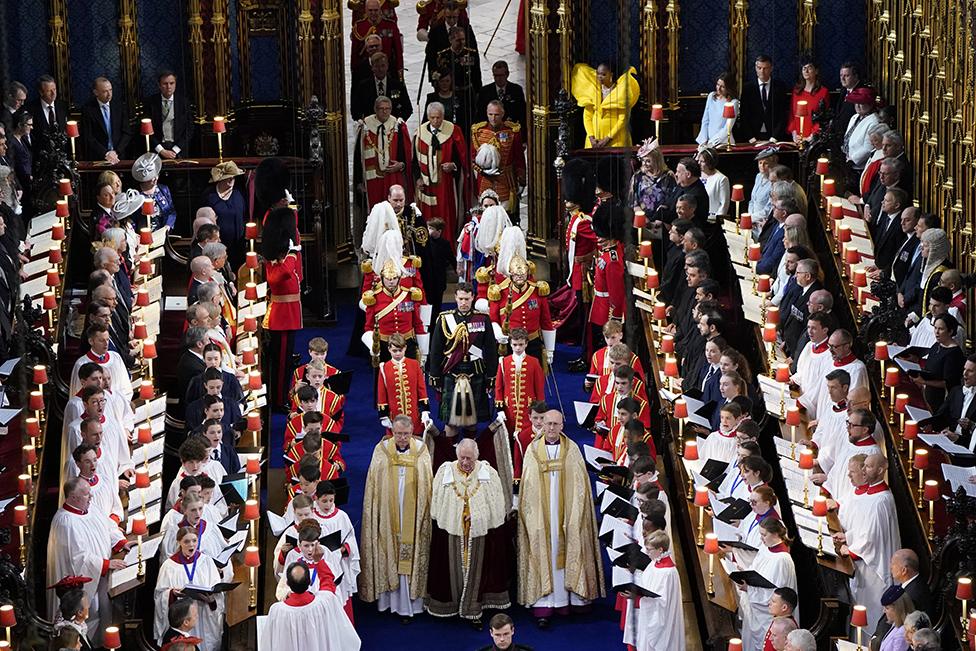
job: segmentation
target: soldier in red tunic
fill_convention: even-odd
[[[496,327],[496,339],[504,343],[510,332],[516,328],[523,328],[528,334],[528,353],[537,359],[544,369],[551,360],[555,344],[555,330],[551,319],[548,302],[549,288],[548,283],[528,281],[528,263],[520,256],[516,254],[508,265],[509,276],[500,283],[489,288],[488,294],[491,320]],[[514,226],[509,228],[521,231],[519,227]]]
[[[495,382],[495,404],[498,411],[504,413],[509,431],[517,432],[529,425],[529,409],[532,404],[545,399],[544,375],[543,368],[536,358],[526,354],[526,348],[529,341],[529,335],[525,328],[518,327],[511,330],[509,338],[512,354],[504,357],[500,360]]]
[[[588,349],[588,321],[589,309],[592,299],[593,263],[597,250],[597,239],[592,229],[592,213],[595,196],[595,178],[591,167],[584,159],[571,159],[564,167],[562,177],[562,191],[567,218],[565,245],[567,253],[568,271],[567,284],[575,293],[581,351],[580,357],[570,362],[569,370],[575,372],[585,371]]]
[[[381,15],[384,20],[388,20],[398,24],[398,19],[396,10],[399,5],[399,0],[379,0],[379,6]],[[354,24],[366,17],[366,3],[362,0],[347,0],[347,6],[352,13],[351,22]]]
[[[369,290],[363,293],[362,301],[366,307],[366,318],[362,341],[371,352],[374,368],[378,368],[380,362],[390,359],[387,343],[391,335],[400,334],[406,340],[408,356],[416,357],[419,343],[422,354],[426,355],[427,341],[426,333],[421,319],[419,305],[422,295],[418,288],[406,289],[399,284],[402,273],[402,261],[395,259],[387,259],[381,271],[381,289],[377,291]]]
[[[475,273],[475,310],[487,313],[489,309],[487,294],[489,286],[501,282],[505,277],[496,267],[497,259],[503,233],[512,223],[505,209],[499,205],[494,205],[486,208],[482,214],[474,242],[475,248],[482,257],[482,261]]]
[[[401,34],[395,21],[383,17],[380,0],[365,0],[365,17],[354,21],[351,34],[351,46],[350,55],[351,67],[354,71],[366,56],[365,39],[372,34],[378,34],[383,40],[382,51],[387,55],[391,69],[397,71],[400,80],[403,81],[403,46]]]
[[[489,188],[495,190],[513,222],[518,224],[518,204],[521,191],[526,182],[526,168],[524,142],[520,124],[505,120],[505,109],[501,101],[495,100],[488,103],[486,112],[487,121],[479,122],[471,126],[471,159],[477,162],[472,166],[477,181],[476,190],[478,194]]]
[[[426,426],[430,423],[429,404],[423,371],[417,360],[406,357],[406,342],[402,335],[392,334],[387,343],[391,359],[380,365],[377,381],[377,408],[382,424],[388,429],[387,436],[391,436],[392,420],[401,414],[412,419],[415,436],[421,436]]]
[[[271,337],[271,346],[264,357],[269,363],[268,381],[274,407],[284,405],[292,371],[290,367],[294,345],[295,331],[302,329],[302,309],[300,291],[300,262],[297,252],[300,248],[293,238],[294,213],[288,208],[277,208],[269,214],[263,230],[262,244],[269,301],[263,324]]]
[[[390,201],[383,201],[373,206],[370,212],[362,240],[362,249],[371,257],[360,264],[363,275],[362,293],[371,290],[375,292],[382,288],[378,270],[382,268],[387,259],[400,258],[403,271],[400,281],[401,286],[407,289],[417,288],[421,294],[420,303],[426,303],[422,278],[419,272],[422,262],[418,255],[405,255],[406,249],[400,222]],[[390,188],[390,194],[400,196],[400,206],[404,201],[402,187],[396,185]],[[394,234],[386,235],[387,231],[394,231]]]
[[[602,327],[611,319],[623,322],[626,308],[626,299],[624,253],[622,242],[623,221],[622,208],[611,196],[611,200],[600,203],[594,211],[593,222],[593,229],[598,238],[599,254],[595,264],[594,279],[594,295],[589,317],[591,335],[594,349],[602,346]]]

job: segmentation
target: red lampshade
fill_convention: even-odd
[[[119,628],[115,626],[108,626],[103,633],[103,646],[107,649],[116,649],[121,647],[120,632]]]
[[[830,217],[835,220],[841,220],[844,216],[843,209],[843,205],[842,201],[839,200],[830,202]]]
[[[56,241],[60,241],[64,240],[65,236],[64,224],[57,223],[52,226],[51,233],[52,240]]]
[[[879,361],[884,360],[888,360],[889,358],[888,344],[884,341],[879,341],[875,343],[875,359]]]
[[[800,457],[798,463],[799,468],[802,470],[812,470],[814,466],[814,458],[813,451],[807,447],[800,451]]]
[[[262,425],[260,413],[256,411],[252,411],[247,414],[247,430],[254,432],[261,431]]]
[[[62,262],[63,258],[62,250],[60,245],[54,245],[49,248],[48,252],[49,264],[56,265]]]
[[[749,243],[748,256],[749,261],[754,262],[758,262],[761,258],[761,245],[758,243]]]
[[[245,520],[250,521],[257,520],[259,517],[259,504],[257,500],[247,500],[244,507],[243,516]]]
[[[845,224],[840,226],[837,233],[838,239],[841,243],[847,243],[851,241],[852,237],[852,232],[851,227]]]
[[[895,408],[895,413],[906,413],[906,408],[909,402],[909,395],[901,393],[896,395]]]
[[[752,227],[752,220],[751,213],[747,213],[740,214],[740,228],[743,230],[750,230]]]
[[[766,343],[775,343],[777,339],[776,325],[768,323],[763,327],[763,341]]]
[[[147,339],[148,335],[148,331],[146,323],[143,321],[137,321],[134,325],[134,338],[141,341]]]
[[[668,356],[670,357],[666,357],[664,370],[667,377],[678,377],[678,366],[676,358]]]
[[[741,202],[745,200],[744,193],[744,188],[742,184],[734,184],[731,188],[731,201],[736,202]]]
[[[816,165],[815,174],[820,176],[824,176],[828,173],[829,165],[829,160],[826,158],[817,158]]]
[[[152,216],[155,211],[155,201],[151,198],[145,198],[143,201],[141,211],[142,215],[147,216]],[[148,244],[152,242],[140,242],[143,244]],[[148,230],[147,228],[142,230]]]
[[[708,554],[717,554],[719,550],[718,538],[717,534],[709,533],[704,536],[704,551]]]
[[[143,445],[151,443],[153,439],[152,430],[150,425],[146,424],[143,424],[138,427],[138,442]]]
[[[858,628],[862,628],[867,626],[867,607],[860,605],[855,605],[852,610],[851,621],[851,625]]]
[[[827,498],[819,495],[814,497],[812,511],[814,516],[821,517],[825,517],[828,511]]]
[[[960,577],[957,579],[956,598],[960,600],[973,600],[973,594],[972,579],[968,577]]]
[[[18,490],[19,494],[26,495],[30,493],[32,489],[32,481],[31,474],[24,474],[18,475]]]
[[[768,293],[771,288],[771,279],[767,274],[757,276],[757,292],[764,293]],[[767,322],[768,320],[768,314],[769,308],[767,308]],[[774,306],[770,307],[775,307],[778,312],[778,307]]]
[[[646,227],[646,216],[643,210],[639,209],[635,209],[634,216],[633,225],[635,229],[641,229]]]
[[[246,463],[246,470],[247,474],[255,475],[260,473],[260,458],[256,455],[252,455],[247,458]]]
[[[245,299],[252,302],[257,301],[258,297],[257,288],[255,283],[250,282],[245,285]]]
[[[940,488],[938,480],[925,480],[923,496],[925,500],[932,502],[938,500],[940,496]]]
[[[852,265],[860,263],[860,252],[857,248],[853,247],[848,247],[845,256],[845,260],[847,263]]]
[[[258,256],[256,252],[247,252],[246,257],[246,264],[247,268],[252,269],[258,269],[259,263]]]
[[[732,119],[736,117],[735,110],[735,105],[731,102],[726,102],[723,108],[723,119]]]
[[[667,353],[674,353],[675,347],[675,343],[673,335],[664,335],[661,339],[661,348],[662,352]]]
[[[972,637],[976,634],[976,612],[971,612],[969,616],[968,632],[970,637],[970,649],[973,649],[974,643],[976,643],[976,638]]]
[[[24,419],[25,427],[28,436],[33,437],[37,437],[39,434],[39,423],[38,419],[34,417]]]
[[[788,382],[790,378],[790,369],[789,365],[785,364],[779,364],[776,369],[775,377],[777,382],[784,383]]]
[[[894,387],[898,386],[900,379],[900,370],[896,367],[890,367],[886,369],[885,378],[885,386],[890,387]]]
[[[257,328],[257,321],[256,317],[250,316],[246,316],[244,320],[244,331],[248,333],[256,332]]]
[[[22,504],[14,507],[13,524],[15,526],[24,527],[28,525],[28,507]]]
[[[150,479],[148,470],[143,468],[135,471],[136,479],[135,484],[137,488],[142,489],[149,488],[150,484]]]
[[[140,231],[140,245],[148,246],[152,244],[153,240],[152,230],[149,228],[141,228]],[[146,204],[144,203],[144,209]]]
[[[919,429],[917,421],[912,420],[906,420],[904,426],[904,430],[902,434],[902,438],[906,440],[911,440],[916,439],[918,434]]]
[[[804,100],[800,100],[796,102],[795,115],[798,117],[809,117],[810,113],[809,107],[809,103]]]
[[[16,615],[12,604],[6,604],[0,607],[0,626],[7,628],[14,628],[17,624]]]
[[[652,242],[644,240],[640,242],[639,250],[639,254],[641,258],[648,259],[652,257]]]
[[[787,407],[786,414],[786,424],[792,426],[799,426],[801,422],[799,408],[795,406]]]
[[[139,392],[139,398],[146,400],[151,400],[155,394],[154,387],[151,381],[145,380],[141,382]]]
[[[141,535],[146,535],[148,531],[146,519],[142,514],[137,514],[130,516],[131,526],[131,533],[138,536]]]
[[[25,444],[23,447],[23,455],[25,464],[29,465],[33,465],[37,463],[37,453],[36,446],[29,444]]]
[[[853,270],[853,285],[858,288],[863,288],[867,286],[867,281],[866,270],[862,268],[858,268]]]
[[[915,450],[915,456],[913,466],[916,470],[924,470],[928,468],[929,464],[929,450],[922,448]]]
[[[699,459],[698,446],[696,440],[689,440],[685,442],[684,455],[685,459],[691,461],[695,461]]]
[[[56,309],[57,305],[57,301],[55,293],[51,292],[45,292],[43,295],[43,309],[47,311]]]
[[[731,638],[728,643],[727,651],[742,651],[743,647],[742,646],[742,640],[738,638]]]
[[[215,116],[213,119],[213,133],[226,133],[226,124],[225,117],[221,116]]]
[[[68,179],[59,179],[58,184],[58,194],[65,197],[73,195],[73,191],[71,181]]]
[[[75,138],[79,136],[79,130],[77,121],[71,120],[66,122],[65,131],[66,136],[70,138]]]
[[[260,567],[260,559],[259,548],[256,546],[249,546],[245,548],[244,561],[245,566],[250,567]]]
[[[836,192],[836,185],[834,179],[824,179],[823,184],[823,195],[827,197],[835,196]]]
[[[679,398],[674,401],[673,406],[673,414],[675,418],[679,419],[683,419],[688,417],[688,410],[687,403],[683,398]]]
[[[150,303],[150,299],[148,290],[144,288],[140,288],[137,292],[136,297],[136,305],[140,307],[147,307]]]
[[[766,314],[766,323],[775,325],[779,324],[780,320],[780,310],[778,306],[768,306]]]
[[[29,397],[29,409],[33,411],[39,411],[44,409],[44,400],[43,393],[39,391],[31,391]]]
[[[33,383],[40,385],[46,384],[48,381],[47,368],[43,365],[35,365],[33,368]]]
[[[261,372],[258,370],[254,370],[248,373],[248,388],[253,391],[256,391],[260,389],[263,383],[262,384]]]
[[[140,124],[140,131],[141,135],[145,136],[154,134],[152,122],[151,118],[142,118]]]
[[[648,269],[646,277],[646,283],[648,289],[655,289],[659,287],[660,283],[660,278],[658,272],[654,269]],[[646,256],[650,258],[650,255]]]
[[[660,121],[664,119],[664,110],[662,104],[653,104],[651,111],[651,121]]]
[[[708,487],[696,487],[695,490],[694,505],[700,507],[706,507],[710,505]]]
[[[51,269],[47,271],[46,280],[46,287],[56,287],[60,285],[60,275],[57,269]]]
[[[157,356],[156,344],[154,339],[145,339],[143,343],[142,356],[146,359],[155,359]]]
[[[56,216],[61,218],[69,216],[69,208],[67,200],[61,199],[56,202]]]
[[[153,266],[152,261],[147,259],[139,260],[139,265],[138,269],[140,274],[144,276],[152,275],[153,270]]]
[[[652,316],[655,320],[662,321],[666,318],[667,312],[667,306],[662,302],[659,301],[654,303]]]
[[[258,227],[257,223],[253,222],[249,222],[245,224],[245,239],[256,239],[258,235]]]
[[[242,364],[248,366],[254,365],[256,362],[256,353],[253,347],[248,346],[242,349],[241,354]]]

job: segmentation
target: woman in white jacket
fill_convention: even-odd
[[[850,119],[844,135],[842,149],[845,153],[848,161],[854,170],[862,171],[874,150],[870,141],[869,130],[879,122],[876,101],[876,92],[873,88],[861,87],[849,92],[844,101],[855,104],[855,113]]]

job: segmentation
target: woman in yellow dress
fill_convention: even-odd
[[[616,147],[629,147],[632,143],[628,125],[630,111],[639,98],[640,88],[635,76],[637,71],[631,66],[620,78],[614,79],[612,67],[607,63],[600,63],[595,69],[585,64],[576,64],[572,70],[571,90],[579,106],[584,108],[584,126],[587,136],[585,148]]]

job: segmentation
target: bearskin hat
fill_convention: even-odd
[[[604,239],[623,240],[624,230],[625,219],[623,206],[619,200],[613,198],[601,202],[593,214],[592,229],[597,236]]]
[[[572,202],[580,206],[582,211],[588,213],[592,211],[595,195],[595,175],[592,167],[586,160],[578,158],[568,160],[562,171],[562,193],[564,201]]]
[[[628,179],[630,175],[626,167],[626,163],[622,157],[610,155],[599,158],[596,169],[596,187],[617,197],[622,196]]]
[[[254,189],[257,203],[266,208],[271,206],[286,197],[286,193],[290,185],[290,172],[286,164],[281,158],[269,157],[261,161],[255,171]]]

